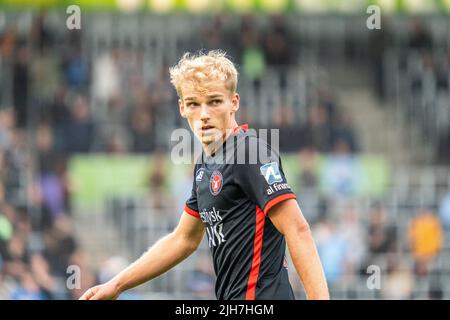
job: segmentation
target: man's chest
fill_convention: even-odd
[[[234,182],[232,165],[223,165],[219,166],[203,166],[197,169],[195,176],[195,181],[197,196],[197,201],[200,215],[210,212],[212,212],[210,215],[218,219],[222,219],[226,218],[227,214],[231,209],[236,207],[243,198],[244,194],[240,187]]]

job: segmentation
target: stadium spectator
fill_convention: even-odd
[[[18,36],[17,33],[17,25],[15,24],[7,24],[1,34],[0,41],[0,53],[3,57],[9,61],[14,52],[14,49],[16,45]]]
[[[6,245],[6,250],[3,256],[3,269],[6,275],[7,275],[18,281],[20,280],[21,276],[27,269],[27,265],[29,261],[29,257],[30,253],[26,246],[26,241],[23,235],[14,233],[9,240]]]
[[[8,150],[11,144],[11,131],[14,126],[14,118],[13,113],[11,109],[5,109],[7,108],[0,110],[0,151],[3,151]]]
[[[280,152],[298,152],[301,147],[301,138],[302,130],[296,123],[295,114],[293,109],[285,105],[280,105],[273,109],[273,122],[272,129],[279,129],[279,146]]]
[[[86,84],[88,83],[89,71],[87,64],[82,55],[81,47],[77,46],[72,46],[69,51],[64,58],[62,65],[65,82],[69,89],[82,93],[87,91]]]
[[[336,224],[328,219],[322,217],[313,227],[313,232],[316,240],[318,253],[322,262],[326,278],[331,290],[343,279],[345,272],[346,253],[348,249],[346,241],[343,234],[337,228]]]
[[[355,131],[352,125],[351,120],[348,116],[343,116],[343,115],[338,118],[333,128],[332,137],[332,141],[333,149],[337,150],[336,149],[339,145],[344,144],[348,147],[348,152],[355,153],[359,153],[359,143],[355,133]]]
[[[367,250],[366,246],[364,229],[359,217],[359,213],[356,207],[352,204],[345,206],[343,212],[340,214],[341,218],[338,226],[339,234],[341,234],[346,243],[345,264],[346,274],[353,274],[355,270],[359,270],[365,257]]]
[[[30,113],[28,104],[29,98],[30,71],[29,68],[30,54],[29,50],[26,45],[22,45],[17,47],[13,66],[13,104],[15,109],[16,121],[18,127],[22,128],[26,127],[29,122]]]
[[[107,112],[106,107],[108,102],[113,96],[121,91],[120,71],[118,65],[119,52],[117,48],[115,48],[111,51],[104,50],[103,54],[94,59],[93,64],[91,88],[93,99],[96,103],[96,108],[93,110],[95,119],[107,119]]]
[[[368,229],[368,236],[369,253],[372,255],[376,255],[396,252],[397,240],[397,231],[394,226],[390,222],[387,215],[386,208],[379,203],[376,203],[372,208],[370,215],[370,219]]]
[[[16,288],[12,291],[10,298],[14,300],[43,300],[47,298],[38,285],[32,275],[28,272],[25,272],[20,275],[20,282]]]
[[[46,22],[48,19],[48,15],[45,11],[41,11],[36,15],[33,18],[32,24],[30,29],[30,41],[33,45],[33,47],[37,49],[41,52],[47,49],[52,46],[55,39],[54,29],[50,28]]]
[[[304,142],[303,147],[312,147],[319,152],[329,152],[331,149],[331,136],[332,132],[327,110],[325,106],[321,105],[313,105],[309,110],[308,121],[305,127],[303,127],[303,131],[302,138]]]
[[[442,164],[446,164],[450,163],[450,128],[447,128],[449,129],[443,131],[439,138],[438,145],[437,150],[438,148],[437,154],[438,162]]]
[[[322,172],[323,188],[334,200],[339,201],[341,200],[346,201],[357,195],[358,191],[358,185],[361,174],[361,168],[356,158],[350,154],[350,147],[343,141],[339,141],[335,146],[332,154],[329,155],[323,166]]]
[[[166,156],[164,152],[159,151],[154,154],[153,164],[153,168],[150,174],[148,182],[149,190],[149,198],[152,204],[152,208],[158,210],[156,211],[162,213],[162,211],[157,209],[165,209],[169,207],[171,203],[169,200],[168,194],[166,189],[167,165],[167,161]]]
[[[422,21],[418,16],[410,20],[410,36],[408,41],[408,45],[410,49],[422,51],[426,50],[428,51],[432,49],[433,45],[432,37]]]
[[[51,220],[64,213],[65,210],[64,187],[58,173],[58,168],[63,160],[59,154],[54,151],[53,146],[53,137],[50,127],[46,126],[41,126],[38,131],[37,135],[38,161],[39,171],[38,182],[43,205],[46,207],[51,215]]]
[[[385,56],[393,44],[392,28],[390,19],[383,15],[381,21],[382,28],[373,30],[371,30],[371,34],[370,43],[371,65],[373,69],[374,88],[378,98],[383,99],[386,97],[385,86],[384,80],[385,76],[384,62]],[[380,104],[381,107],[385,104]]]
[[[177,97],[171,87],[167,71],[168,67],[163,68],[159,70],[158,78],[150,84],[151,110],[151,115],[154,120],[155,118],[155,128],[156,132],[161,133],[157,136],[156,145],[158,149],[165,148],[167,145],[166,141],[174,128],[174,124],[179,123],[175,113],[172,108],[177,105]]]
[[[415,260],[415,271],[417,275],[427,275],[430,270],[431,264],[438,254],[442,247],[444,238],[441,222],[437,216],[430,210],[423,209],[418,211],[415,217],[411,220],[408,232],[409,242],[413,257]]]
[[[302,149],[298,154],[299,159],[299,163],[301,170],[299,177],[299,187],[301,192],[303,188],[304,189],[316,191],[319,186],[319,179],[318,175],[319,163],[319,154],[312,148],[308,147]]]
[[[137,108],[132,111],[131,121],[130,128],[132,139],[132,144],[131,151],[137,153],[147,153],[151,152],[155,150],[155,132],[153,120],[149,111],[142,109]]]
[[[64,151],[69,155],[76,153],[84,153],[89,152],[94,138],[95,126],[92,120],[86,98],[82,96],[77,96],[74,100],[70,111],[70,115],[62,130],[64,139],[63,141]]]
[[[396,259],[392,259],[389,264],[387,274],[383,280],[381,288],[381,297],[385,299],[403,300],[412,298],[415,282],[414,276],[409,268],[400,260]]]
[[[282,16],[273,15],[270,20],[270,24],[267,32],[264,38],[264,52],[265,50],[267,64],[270,66],[288,66],[295,62],[294,59],[294,50],[290,45],[292,42],[290,32],[286,25],[285,20]]]
[[[67,297],[65,287],[63,291],[61,288],[61,283],[51,274],[48,262],[40,253],[34,254],[31,258],[30,267],[30,271],[37,284],[40,288],[40,290],[46,299],[66,299]]]
[[[239,55],[242,68],[242,75],[251,81],[255,88],[260,88],[261,81],[266,71],[266,61],[264,49],[262,46],[260,36],[255,28],[254,24],[242,23],[239,38],[240,36],[240,53]]]
[[[364,267],[360,270],[362,274],[366,274],[367,267],[371,265],[381,265],[386,259],[386,257],[391,257],[398,252],[398,236],[396,227],[389,218],[387,214],[387,209],[380,202],[376,202],[372,206],[369,213],[369,219],[367,229],[367,237],[364,238],[367,242],[367,251],[364,263]],[[398,262],[389,260],[392,265],[397,265]]]
[[[63,150],[65,142],[63,134],[65,126],[68,122],[71,116],[70,108],[68,103],[71,92],[65,85],[60,85],[55,88],[55,92],[53,93],[52,97],[48,103],[44,104],[41,110],[41,121],[45,123],[50,123],[54,127],[55,135],[55,147],[60,150]]]
[[[70,218],[61,215],[55,222],[52,228],[45,232],[44,237],[44,242],[45,246],[42,253],[44,258],[48,261],[50,269],[52,274],[59,277],[65,277],[66,275],[67,267],[69,266],[71,257],[78,250],[78,245],[74,237]]]

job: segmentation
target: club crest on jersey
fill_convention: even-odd
[[[202,168],[198,170],[197,171],[195,177],[196,182],[201,182],[203,178],[204,173],[204,169]]]
[[[210,191],[212,195],[216,196],[220,192],[222,188],[223,182],[222,174],[218,171],[214,171],[211,176],[210,181]]]
[[[264,165],[260,167],[261,174],[262,174],[269,185],[271,185],[276,182],[282,182],[283,180],[281,174],[279,170],[278,163],[276,162],[272,162]]]

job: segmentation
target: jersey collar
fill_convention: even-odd
[[[245,124],[239,125],[234,128],[233,129],[233,134],[228,137],[220,147],[216,151],[215,153],[216,155],[219,150],[223,150],[224,146],[225,148],[229,139],[233,139],[233,135],[234,136],[240,132],[241,128],[244,132],[248,130],[249,127],[247,123]],[[202,149],[202,160],[206,159],[210,159],[214,158],[214,154],[213,156],[208,156]]]
[[[233,133],[235,134],[239,132],[242,129],[244,132],[248,130],[248,126],[249,127],[247,123],[241,125],[239,125],[233,129]]]

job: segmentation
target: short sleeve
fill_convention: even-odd
[[[270,146],[263,140],[248,135],[237,147],[237,156],[245,154],[245,161],[240,161],[239,158],[235,160],[234,169],[234,182],[241,188],[248,198],[261,208],[265,216],[273,206],[283,201],[290,199],[295,199],[296,197],[288,184],[283,170],[280,156],[276,152],[271,150]]]
[[[194,171],[194,176],[192,188],[191,195],[189,198],[186,202],[184,210],[187,213],[195,217],[200,218],[200,214],[198,212],[197,193],[196,176],[198,173],[198,169],[196,165]]]

